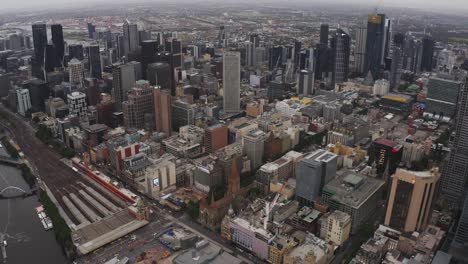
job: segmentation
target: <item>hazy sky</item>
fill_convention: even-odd
[[[323,4],[331,2],[336,3],[344,3],[349,4],[353,3],[362,4],[368,6],[375,6],[381,1],[381,7],[390,7],[395,6],[416,8],[419,7],[422,9],[432,9],[437,12],[438,11],[455,10],[462,11],[466,10],[468,15],[468,0],[329,0],[325,1],[321,0],[291,0],[288,2],[298,2],[309,3],[312,5],[316,2]],[[137,2],[141,2],[144,0],[0,0],[0,3],[5,7],[6,4],[7,9],[12,9],[21,8],[33,10],[38,7],[42,9],[46,9],[48,8],[80,5],[84,5],[92,3],[109,3],[124,2],[128,3]],[[228,3],[238,3],[244,1],[234,0],[210,0],[210,2]],[[173,3],[180,0],[161,0],[165,2],[171,2]],[[148,2],[156,3],[160,0],[145,0]],[[275,0],[259,0],[263,2],[271,2]],[[283,5],[285,4],[284,0],[277,0]],[[258,0],[254,2],[259,2]]]

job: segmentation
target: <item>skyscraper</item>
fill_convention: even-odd
[[[436,190],[437,183],[440,177],[439,170],[436,168],[430,171],[418,172],[401,169],[397,169],[396,173],[392,176],[391,187],[385,219],[385,225],[389,226],[403,232],[423,231],[426,227],[429,221],[433,197]]]
[[[464,201],[461,214],[456,229],[454,239],[453,239],[449,253],[453,254],[455,258],[460,260],[460,263],[465,263],[468,259],[466,253],[468,249],[468,195],[465,195]]]
[[[421,71],[424,72],[431,72],[432,70],[433,63],[434,49],[434,39],[430,36],[425,36],[422,40],[422,46],[421,67]]]
[[[348,31],[338,28],[335,33],[332,39],[331,47],[333,51],[333,55],[334,61],[332,75],[332,88],[336,84],[346,82],[348,79],[349,69],[349,65],[350,49],[351,41]]]
[[[60,66],[59,57],[58,59],[57,51],[54,45],[50,44],[49,43],[46,47],[46,50],[45,55],[46,53],[45,62],[45,68],[46,72],[50,72],[55,70],[54,69]]]
[[[33,40],[34,52],[34,57],[32,61],[32,75],[40,79],[45,79],[44,67],[45,61],[45,55],[47,43],[47,31],[46,24],[33,24],[32,27]]]
[[[451,151],[448,156],[443,168],[440,187],[440,199],[444,205],[453,208],[459,208],[464,195],[466,192],[466,186],[468,175],[468,104],[468,78],[466,78],[464,87],[461,88],[458,98],[457,108],[455,122],[455,135],[453,139]]]
[[[153,90],[147,81],[141,80],[136,83],[136,85],[128,93],[128,100],[122,103],[122,111],[124,115],[124,123],[126,127],[141,129],[152,129],[152,120],[148,121],[151,125],[147,125],[146,118],[148,115],[152,116],[154,111],[153,98]]]
[[[224,111],[227,113],[236,113],[240,112],[240,52],[225,52],[223,56],[223,86],[224,90],[223,101]]]
[[[34,53],[36,61],[40,63],[40,65],[44,65],[45,54],[45,50],[47,45],[47,31],[46,24],[33,24],[32,27],[33,40],[34,48]]]
[[[88,37],[90,38],[94,38],[94,34],[96,31],[96,26],[91,23],[88,22],[87,24],[88,32]]]
[[[141,42],[141,54],[142,74],[142,78],[147,80],[147,69],[149,64],[157,62],[156,61],[157,53],[159,44],[157,40],[146,40]]]
[[[251,131],[247,134],[243,136],[242,141],[244,152],[250,160],[252,169],[254,170],[258,168],[263,164],[264,144],[266,138],[266,134],[262,131],[257,129]]]
[[[102,70],[100,52],[100,47],[97,45],[86,46],[87,56],[88,56],[89,70],[89,77],[92,78],[101,79],[102,77]]]
[[[153,90],[154,110],[154,114],[156,131],[165,133],[170,137],[172,130],[172,97],[169,89],[161,89],[161,87],[155,87]]]
[[[69,79],[71,84],[76,84],[80,87],[82,86],[83,82],[83,66],[82,62],[75,58],[74,58],[68,63],[69,73]]]
[[[254,66],[255,62],[255,47],[253,43],[249,41],[245,42],[245,57],[246,55],[245,61],[245,65],[248,66]]]
[[[297,94],[305,96],[312,95],[314,91],[314,77],[313,79],[314,74],[312,71],[306,70],[301,70],[297,76],[298,76],[297,87]]]
[[[138,50],[139,43],[138,38],[138,31],[137,24],[131,23],[127,20],[126,20],[123,25],[124,50],[125,56],[128,56],[129,53],[132,53]]]
[[[67,95],[67,101],[70,113],[75,115],[81,118],[86,116],[87,112],[87,109],[86,96],[84,93],[80,92],[74,92],[72,93]]]
[[[118,65],[114,65],[112,70],[113,78],[113,97],[115,104],[116,110],[122,110],[122,102],[128,98],[126,96],[128,91],[134,86],[136,81],[135,76],[135,71],[133,65],[127,64],[122,64]]]
[[[360,74],[364,74],[365,68],[366,53],[367,35],[367,26],[365,25],[360,25],[356,30],[356,43],[354,53],[354,57],[355,63],[354,67],[356,72]]]
[[[147,80],[149,80],[151,85],[155,86],[159,86],[163,89],[171,89],[172,85],[172,77],[170,65],[167,63],[163,63],[157,62],[159,63],[153,63],[148,65],[147,68]]]
[[[81,44],[72,44],[68,46],[68,56],[69,60],[75,58],[79,60],[83,60],[84,56],[83,47]]]
[[[64,45],[64,41],[62,25],[58,24],[53,24],[55,25],[51,25],[52,41],[52,42],[54,46],[56,55],[60,65],[63,66],[64,52],[65,47]]]
[[[384,14],[378,14],[374,15],[369,15],[368,18],[367,30],[366,47],[366,58],[364,74],[366,74],[370,71],[374,80],[379,79],[380,71],[383,64],[384,53],[385,43],[385,23],[386,19]]]
[[[321,24],[320,29],[320,43],[328,46],[329,30],[329,25],[327,24]]]

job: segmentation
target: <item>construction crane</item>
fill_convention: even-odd
[[[279,198],[282,193],[283,189],[287,186],[287,182],[283,184],[283,185],[271,203],[271,204],[268,202],[265,203],[265,216],[263,225],[263,229],[266,230],[267,230],[267,226],[271,211],[277,203]]]

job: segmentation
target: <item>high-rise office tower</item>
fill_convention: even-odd
[[[46,82],[42,80],[38,79],[32,79],[23,83],[23,88],[28,89],[32,108],[36,111],[45,111],[45,100],[49,97],[50,93],[49,88]]]
[[[167,63],[163,63],[157,62],[159,63],[153,63],[148,65],[147,68],[147,80],[151,82],[149,83],[154,86],[159,86],[163,89],[171,89],[172,85],[172,77],[170,65]]]
[[[283,46],[273,46],[275,47],[270,47],[270,49],[269,54],[270,52],[269,61],[269,69],[272,70],[282,65],[283,58],[282,60],[283,54]]]
[[[266,138],[266,134],[262,131],[257,129],[258,130],[253,130],[243,136],[242,141],[243,148],[244,152],[250,160],[251,164],[251,168],[254,170],[260,167],[263,163],[264,147],[264,143]]]
[[[83,66],[82,62],[75,58],[74,58],[68,63],[69,73],[69,77],[70,83],[74,85],[79,85],[77,86],[82,87],[83,83],[84,74],[83,73]]]
[[[390,88],[393,89],[398,89],[398,88],[400,84],[402,70],[403,58],[402,53],[403,53],[401,48],[397,46],[394,46],[392,56],[392,60],[390,76]]]
[[[146,40],[142,42],[141,43],[141,58],[142,74],[142,78],[147,80],[147,69],[149,64],[154,63],[156,62],[156,58],[159,44],[158,44],[157,40]]]
[[[69,108],[69,112],[81,118],[86,116],[87,114],[87,109],[86,96],[84,93],[80,92],[71,92],[73,93],[67,95],[67,103]]]
[[[245,42],[245,65],[251,67],[255,65],[255,47],[253,43],[249,41]]]
[[[429,171],[410,171],[403,169],[397,169],[391,180],[391,187],[385,219],[385,225],[389,226],[403,232],[423,231],[427,226],[430,215],[433,198],[440,175],[437,167]]]
[[[259,47],[260,43],[259,35],[257,34],[251,34],[249,37],[250,42],[253,43],[253,44],[255,48]]]
[[[403,149],[402,145],[395,141],[388,140],[388,139],[381,138],[374,141],[371,146],[370,157],[372,162],[375,162],[375,166],[377,170],[378,175],[386,180],[393,174],[394,174],[401,160],[402,156]]]
[[[82,60],[84,59],[84,55],[83,46],[80,44],[72,44],[68,46],[68,56],[69,60],[75,58],[81,61]]]
[[[194,124],[194,120],[195,112],[194,105],[188,103],[184,101],[178,100],[174,100],[172,103],[172,122],[173,130],[179,131],[180,127],[188,125],[192,125]]]
[[[45,54],[45,50],[47,45],[47,31],[46,24],[34,24],[32,25],[32,29],[34,48],[34,53],[36,61],[40,63],[40,65],[44,65]]]
[[[90,38],[94,38],[94,35],[96,31],[96,26],[91,23],[87,23],[88,33],[88,37]]]
[[[466,185],[468,177],[468,106],[468,79],[466,79],[464,87],[461,88],[458,98],[457,108],[455,122],[455,135],[453,139],[451,151],[448,156],[443,168],[440,187],[440,199],[443,204],[452,208],[459,208],[464,195],[466,194]]]
[[[364,74],[366,74],[370,71],[374,80],[378,80],[380,76],[381,66],[383,65],[385,42],[385,23],[386,19],[384,14],[378,14],[374,15],[369,15],[368,20],[367,27],[366,50],[366,57]]]
[[[324,150],[318,150],[304,157],[299,163],[296,172],[297,189],[296,190],[296,199],[302,204],[311,205],[315,199],[319,197],[323,187],[333,179],[336,175],[337,162],[338,156],[332,153]]]
[[[329,34],[329,25],[327,24],[321,24],[320,29],[320,44],[324,44],[324,45],[328,46]]]
[[[425,36],[422,40],[422,46],[421,67],[421,71],[424,72],[431,72],[432,70],[433,63],[434,49],[434,39],[430,36]]]
[[[131,23],[127,20],[126,20],[123,25],[124,50],[125,56],[128,56],[129,53],[133,53],[137,51],[138,49],[139,44],[138,39],[138,31],[137,24]]]
[[[154,110],[154,114],[156,131],[166,133],[166,135],[170,136],[172,131],[172,97],[169,89],[162,89],[159,87],[155,87],[153,90]]]
[[[59,57],[58,59],[57,51],[54,45],[50,44],[46,46],[46,50],[45,55],[46,53],[45,62],[45,68],[46,72],[50,72],[54,71],[54,69],[60,66]]]
[[[236,113],[240,112],[240,52],[225,52],[223,56],[223,87],[224,91],[223,100],[224,111],[227,113]]]
[[[354,67],[356,72],[360,74],[364,74],[365,68],[366,53],[367,37],[367,26],[365,25],[360,25],[356,30],[356,43],[354,53],[354,57],[355,63]]]
[[[86,46],[87,56],[88,56],[89,70],[89,77],[91,78],[102,79],[102,68],[101,64],[100,47],[97,45]]]
[[[64,41],[62,25],[58,24],[53,24],[55,25],[51,25],[52,40],[58,60],[61,66],[63,65],[64,54],[65,50],[65,45]]]
[[[328,48],[325,44],[317,44],[315,51],[315,79],[322,80],[327,76],[330,71],[331,66],[329,62],[329,57],[332,57],[331,50],[332,49]]]
[[[31,107],[31,101],[28,89],[18,89],[16,90],[17,104],[17,112],[22,115],[25,116],[25,114]]]
[[[427,86],[426,107],[425,111],[429,113],[435,113],[443,116],[452,118],[456,111],[457,103],[457,99],[461,88],[462,90],[463,83],[461,82],[434,77],[430,77]]]
[[[303,44],[299,41],[295,41],[294,46],[294,55],[293,60],[295,67],[296,70],[298,67],[299,55],[301,51],[302,45]]]
[[[465,263],[468,261],[468,257],[466,253],[468,249],[468,195],[465,195],[465,197],[462,209],[458,223],[456,229],[454,238],[451,244],[451,247],[449,253],[453,255],[456,259],[460,261],[459,263]]]
[[[219,47],[223,47],[226,43],[225,44],[226,40],[226,33],[224,25],[221,25],[219,28],[218,39],[217,37],[218,44],[217,42],[218,46]]]
[[[115,103],[115,107],[117,111],[121,110],[123,101],[127,100],[126,96],[128,91],[134,86],[136,81],[135,76],[135,71],[133,66],[129,64],[121,64],[119,65],[114,65],[112,70],[113,78],[113,98]]]
[[[333,36],[331,46],[333,52],[334,64],[333,62],[332,81],[332,88],[336,84],[345,82],[348,80],[349,68],[349,62],[351,41],[349,33],[345,30],[338,28]]]
[[[41,79],[45,79],[44,65],[45,63],[45,55],[47,43],[47,31],[46,24],[33,24],[32,27],[33,42],[34,50],[34,57],[32,61],[32,75],[37,78]]]
[[[388,18],[385,19],[385,24],[384,33],[385,33],[384,37],[383,54],[383,59],[388,58],[390,51],[392,47],[393,42],[393,38],[392,21]],[[383,61],[382,61],[383,63],[385,62]]]
[[[306,96],[311,95],[314,93],[314,74],[312,71],[306,70],[301,70],[298,75],[297,88],[297,93],[300,95]]]
[[[128,93],[128,99],[122,103],[122,111],[124,115],[124,122],[125,126],[131,128],[144,129],[152,129],[152,119],[149,126],[145,120],[148,115],[152,116],[154,111],[153,96],[153,89],[148,82],[143,80],[139,80],[136,84]]]

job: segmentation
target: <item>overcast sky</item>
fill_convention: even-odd
[[[376,6],[381,1],[381,8],[395,6],[416,8],[419,7],[422,9],[433,9],[433,11],[445,11],[449,10],[466,11],[468,12],[468,0],[329,0],[325,1],[321,0],[292,0],[292,2],[301,1],[299,2],[309,3],[312,5],[316,2],[323,4],[329,2],[351,4],[349,3],[354,3],[372,6]],[[42,9],[57,7],[84,5],[92,3],[110,3],[123,2],[128,3],[137,2],[141,2],[144,0],[0,0],[0,4],[8,9],[14,9],[18,8],[25,9],[29,9],[33,10],[38,7]],[[234,3],[245,2],[241,0],[210,0],[210,2],[228,3]],[[171,2],[173,3],[180,0],[161,0],[166,2]],[[156,3],[160,0],[145,0],[148,2]],[[266,2],[271,2],[276,0],[259,0]],[[280,0],[283,6],[285,4],[284,0]],[[191,2],[187,0],[183,2]],[[200,2],[200,0],[195,1]]]

